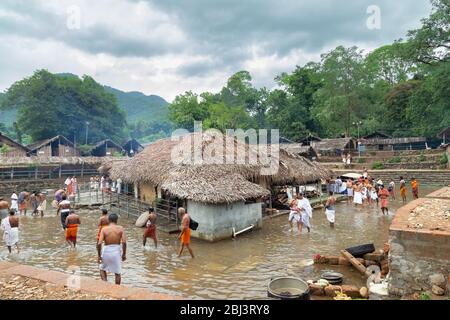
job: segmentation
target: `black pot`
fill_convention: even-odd
[[[268,297],[281,299],[284,300],[310,300],[310,291],[308,283],[307,283],[301,279],[292,277],[279,277],[271,280],[268,285]]]
[[[328,281],[329,283],[333,285],[340,284],[343,282],[343,275],[339,273],[335,272],[326,272],[321,275],[321,279],[324,279]]]

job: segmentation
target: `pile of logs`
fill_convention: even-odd
[[[341,250],[341,256],[326,256],[316,255],[313,259],[315,264],[339,265],[346,266],[352,266],[368,277],[373,275],[370,266],[378,266],[380,270],[380,275],[375,274],[374,276],[385,277],[389,272],[388,254],[389,252],[389,244],[385,243],[383,249],[369,253],[364,254],[363,258],[355,258],[346,250]],[[333,285],[329,284],[325,286],[319,282],[313,283],[309,283],[310,291],[311,295],[316,296],[324,296],[336,298],[339,292],[351,298],[360,298],[367,299],[369,295],[369,290],[365,287],[359,288],[349,285]]]
[[[355,258],[349,253],[345,250],[341,250],[341,256],[326,256],[316,255],[314,258],[314,263],[317,264],[340,265],[348,266],[352,265],[360,272],[370,277],[371,273],[367,274],[367,267],[375,265],[379,267],[381,272],[381,276],[386,276],[389,272],[388,254],[389,252],[389,244],[385,243],[383,249],[381,249],[364,255],[363,258]]]

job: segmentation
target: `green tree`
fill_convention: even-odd
[[[321,123],[327,135],[334,136],[344,133],[346,136],[350,136],[350,131],[353,120],[360,120],[355,116],[360,105],[359,92],[363,84],[364,76],[364,61],[362,53],[357,47],[347,48],[340,46],[330,52],[322,55],[320,73],[323,80],[321,88],[316,92],[313,113]]]
[[[169,106],[169,118],[174,124],[178,128],[183,128],[193,132],[194,126],[194,121],[203,121],[208,118],[209,112],[207,102],[199,102],[199,97],[195,94],[190,91],[182,95],[178,95],[174,100]]]
[[[124,112],[118,106],[114,96],[106,92],[103,87],[90,77],[85,76],[81,79],[75,76],[65,76],[55,75],[45,70],[38,70],[32,76],[16,82],[8,89],[6,98],[2,107],[14,106],[18,107],[18,116],[16,130],[19,141],[22,133],[30,135],[34,141],[49,138],[61,134],[72,140],[85,141],[86,121],[89,121],[89,135],[93,141],[108,138],[120,140],[124,135],[124,129],[126,124]]]

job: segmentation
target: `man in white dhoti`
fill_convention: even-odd
[[[354,187],[354,194],[353,201],[355,205],[355,206],[364,204],[363,203],[362,188],[362,187],[360,183],[357,183]]]
[[[14,191],[11,196],[11,210],[13,210],[17,213],[19,210],[18,200],[18,196],[16,192]]]
[[[4,230],[3,239],[5,242],[9,252],[10,254],[12,251],[12,246],[16,246],[17,252],[18,253],[20,253],[20,249],[18,244],[19,240],[19,218],[15,215],[15,211],[11,210],[9,212],[9,217],[4,218],[1,223],[1,228]]]
[[[312,217],[312,208],[309,201],[306,197],[303,196],[303,193],[299,193],[297,196],[297,207],[300,209],[301,213],[302,226],[305,226],[308,230],[309,233],[310,231],[311,226],[310,224],[310,220]]]
[[[336,198],[333,196],[333,192],[329,192],[329,196],[325,205],[325,211],[328,222],[329,221],[331,229],[332,228],[334,228],[335,220],[335,211],[336,205],[335,207],[336,202]]]
[[[107,281],[107,272],[111,272],[115,274],[115,283],[120,285],[121,281],[121,263],[126,260],[126,238],[124,228],[121,226],[117,225],[118,217],[115,213],[108,215],[109,224],[102,228],[98,242],[98,260],[101,278],[103,281]],[[103,241],[106,245],[102,248]]]

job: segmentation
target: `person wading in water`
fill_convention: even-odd
[[[181,220],[182,218],[181,225],[181,232],[178,237],[178,239],[181,239],[181,245],[178,257],[181,257],[183,251],[185,247],[187,248],[192,258],[194,258],[194,255],[192,250],[190,247],[190,217],[186,212],[184,208],[180,207],[178,210]]]
[[[325,205],[325,211],[328,222],[329,221],[331,229],[332,228],[334,228],[335,222],[335,215],[336,203],[336,199],[334,196],[332,191],[330,191],[329,194],[329,196]]]
[[[109,225],[102,228],[97,246],[98,254],[98,262],[100,265],[100,273],[102,281],[107,281],[107,272],[111,272],[115,274],[115,283],[120,286],[121,280],[122,261],[126,261],[126,251],[127,245],[125,232],[122,226],[117,225],[118,219],[118,215],[113,213],[108,216]],[[103,241],[106,245],[102,248]]]
[[[380,204],[383,215],[384,214],[388,215],[389,213],[388,205],[389,201],[389,191],[383,186],[385,185],[381,185],[378,194],[378,196],[380,200]]]
[[[67,196],[65,194],[62,196],[62,200],[59,204],[57,212],[57,214],[58,216],[60,212],[61,214],[61,223],[64,230],[66,229],[66,219],[70,212],[70,202],[71,201],[67,200]]]
[[[19,219],[16,215],[15,217],[15,211],[10,209],[9,213],[9,217],[6,218],[2,220],[1,225],[1,226],[4,231],[3,238],[5,242],[9,252],[11,255],[12,250],[12,246],[16,246],[17,252],[18,253],[20,253],[19,244],[18,246],[19,238]]]
[[[108,215],[108,210],[106,209],[102,209],[101,212],[102,212],[101,216],[98,221],[98,226],[99,228],[97,236],[97,240],[96,242],[97,244],[100,238],[100,234],[102,229],[109,224]]]
[[[157,248],[156,224],[156,222],[157,216],[154,211],[154,208],[150,208],[148,209],[149,213],[148,220],[146,224],[146,229],[143,236],[143,245],[145,248],[147,238],[152,238],[154,242],[155,248]]]
[[[74,249],[76,247],[77,237],[78,227],[81,222],[79,215],[76,214],[74,210],[70,210],[70,212],[65,221],[66,229],[66,240],[70,246],[71,245]]]

